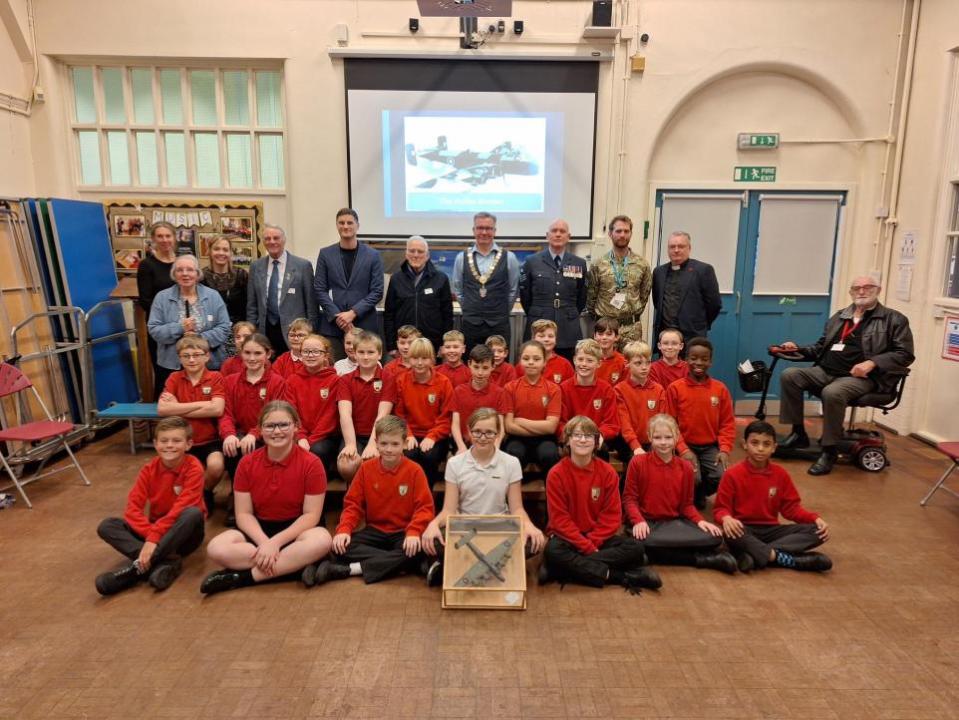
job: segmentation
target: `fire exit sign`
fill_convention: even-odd
[[[738,150],[774,149],[779,147],[780,139],[779,133],[739,133],[737,137]]]
[[[734,175],[733,180],[736,182],[776,182],[776,166],[736,166],[734,169]]]

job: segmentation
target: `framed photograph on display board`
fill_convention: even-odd
[[[223,203],[210,200],[176,201],[125,198],[105,201],[104,208],[108,217],[116,271],[120,277],[135,275],[140,261],[146,254],[151,252],[150,229],[153,224],[163,221],[172,224],[176,231],[176,254],[196,254],[203,268],[209,266],[209,245],[222,234],[228,235],[234,247],[234,263],[246,268],[260,253],[260,239],[263,227],[263,208],[261,202],[239,202]]]

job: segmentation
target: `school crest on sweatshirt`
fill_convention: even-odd
[[[429,393],[427,396],[427,400],[430,405],[432,405],[436,403],[437,396],[436,393]]]
[[[595,502],[599,500],[601,495],[601,488],[598,486],[593,486],[591,489],[591,499]]]
[[[620,375],[620,373],[616,372],[612,372],[610,378],[611,376],[611,380],[612,384],[614,384],[619,381]]]
[[[321,398],[325,400],[329,397],[329,388],[321,388],[320,393]]]
[[[770,499],[774,498],[777,494],[777,487],[773,486],[771,486],[768,491],[768,495]]]
[[[543,407],[547,407],[549,402],[549,400],[548,395],[542,395],[541,398],[541,402],[543,406]]]
[[[710,396],[710,402],[713,407],[715,407],[719,405],[719,397],[717,396]]]
[[[404,497],[408,494],[409,488],[409,484],[402,484],[398,486],[398,490],[400,497]]]
[[[261,400],[265,400],[267,394],[267,390],[266,387],[261,387],[259,390],[259,397]]]
[[[202,394],[205,395],[211,395],[212,393],[212,387],[210,386],[203,386],[201,389]]]
[[[647,408],[652,411],[656,409],[657,402],[656,399],[648,399],[647,402]]]
[[[562,375],[559,373],[554,373],[553,376],[553,380],[556,384],[560,384],[562,380]]]
[[[173,491],[176,496],[178,496],[182,493],[183,487],[184,486],[178,485],[174,485],[173,487]]]
[[[372,382],[374,392],[379,393],[382,391],[383,384],[382,380],[377,379]]]

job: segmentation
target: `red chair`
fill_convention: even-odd
[[[27,422],[0,431],[0,461],[29,508],[33,507],[23,488],[25,484],[69,468],[65,466],[41,473],[45,464],[62,444],[86,485],[91,485],[66,440],[66,435],[76,429],[73,423],[54,420],[33,384],[19,369],[9,362],[2,362],[0,366],[0,399],[23,392],[28,389],[32,390],[34,398],[45,414],[46,420]],[[22,484],[10,465],[21,465],[38,460],[37,452],[43,448],[43,453],[39,458],[40,465],[33,477]],[[3,441],[23,443],[17,450],[4,456],[3,450]],[[58,440],[45,448],[33,444],[50,440]]]
[[[959,494],[944,485],[946,481],[959,465],[959,442],[954,441],[952,442],[945,442],[937,444],[938,449],[952,460],[952,464],[944,473],[936,484],[920,502],[920,506],[925,506],[930,499],[938,490],[942,489],[956,497],[959,498]]]

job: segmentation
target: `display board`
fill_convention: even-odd
[[[169,201],[140,199],[105,200],[115,268],[119,276],[135,275],[140,261],[150,249],[149,229],[155,223],[161,221],[169,222],[176,228],[177,254],[195,254],[199,259],[202,267],[209,267],[209,245],[222,235],[230,239],[234,250],[233,265],[248,268],[251,262],[260,255],[260,240],[262,236],[263,208],[261,202],[245,202],[225,203],[202,199]]]
[[[521,516],[453,515],[447,519],[442,602],[442,608],[475,609],[497,609],[520,610],[526,609],[526,575]]]

